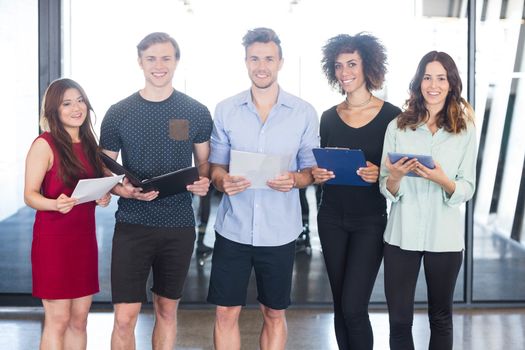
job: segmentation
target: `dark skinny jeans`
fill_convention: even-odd
[[[463,252],[432,252],[403,250],[396,246],[385,244],[384,257],[385,291],[389,314],[390,330],[390,350],[414,350],[412,331],[415,290],[421,264],[423,260],[427,286],[428,304],[428,311],[431,335],[429,345],[429,350],[452,350],[453,342],[453,324],[452,320],[453,296],[457,277],[462,263]]]
[[[325,262],[332,291],[334,306],[334,323],[337,342],[340,350],[373,350],[373,334],[368,312],[368,305],[383,255],[383,234],[386,224],[386,214],[366,217],[352,218],[344,217],[325,207],[321,207],[318,216],[318,229]]]

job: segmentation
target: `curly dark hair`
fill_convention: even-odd
[[[443,108],[437,115],[436,125],[440,128],[444,128],[447,132],[458,133],[467,128],[467,122],[473,122],[474,118],[474,113],[472,107],[465,99],[461,97],[462,87],[461,79],[456,65],[453,59],[445,52],[431,51],[423,56],[419,63],[415,74],[410,84],[409,89],[410,96],[405,103],[405,111],[398,118],[397,123],[399,129],[405,129],[408,127],[414,130],[422,123],[426,122],[429,116],[421,90],[421,85],[425,72],[427,64],[436,61],[442,64],[447,73],[447,78],[450,87],[450,91],[447,96]]]
[[[279,54],[279,59],[282,59],[282,53],[281,42],[277,34],[272,29],[263,27],[259,27],[248,31],[243,38],[242,44],[245,48],[245,53],[249,46],[257,42],[261,43],[265,43],[274,42],[278,46]]]
[[[353,36],[346,34],[341,34],[329,39],[322,49],[323,57],[321,61],[322,65],[322,69],[327,78],[330,85],[339,90],[341,94],[345,94],[344,90],[340,86],[335,74],[335,61],[340,54],[358,52],[361,57],[363,64],[363,71],[365,78],[366,86],[369,91],[381,89],[384,82],[386,71],[387,73],[386,65],[387,57],[385,48],[376,37],[364,32],[361,32]]]

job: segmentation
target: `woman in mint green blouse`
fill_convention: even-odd
[[[422,58],[410,86],[410,96],[406,103],[406,110],[388,125],[385,137],[380,178],[380,190],[392,203],[384,238],[385,242],[384,258],[385,288],[390,324],[390,348],[406,350],[414,349],[411,329],[413,318],[415,288],[420,267],[423,260],[427,287],[431,336],[429,349],[452,350],[452,308],[455,283],[462,263],[464,244],[463,215],[459,207],[472,197],[475,189],[476,169],[476,134],[473,121],[474,115],[471,105],[461,97],[462,83],[456,66],[452,58],[444,52],[431,51]],[[404,157],[394,163],[389,161],[388,152],[406,153],[432,156],[435,164],[433,169],[427,168],[415,158]]]

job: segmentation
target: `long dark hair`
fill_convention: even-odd
[[[405,110],[397,119],[398,128],[403,129],[408,127],[414,130],[428,119],[429,113],[425,105],[425,101],[421,91],[421,85],[425,72],[427,64],[436,61],[442,64],[446,71],[450,89],[447,96],[442,110],[437,113],[436,124],[438,128],[444,128],[447,132],[454,133],[459,133],[467,128],[467,123],[474,121],[474,113],[471,105],[465,99],[461,97],[462,87],[461,79],[456,65],[453,59],[445,52],[432,51],[423,56],[419,63],[416,73],[411,82],[409,88],[410,97],[405,102]]]
[[[87,116],[80,128],[79,135],[83,150],[97,177],[103,176],[104,170],[104,166],[100,156],[100,150],[97,143],[91,121],[91,115],[92,107],[83,88],[76,82],[70,79],[64,78],[53,81],[48,87],[43,99],[40,117],[40,125],[43,130],[49,131],[53,138],[60,159],[59,173],[63,182],[68,186],[72,186],[86,171],[80,161],[75,155],[73,151],[73,143],[69,134],[65,129],[59,117],[59,108],[62,104],[65,92],[69,89],[75,89],[79,91],[87,107]]]

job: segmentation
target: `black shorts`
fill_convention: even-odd
[[[256,247],[231,241],[216,233],[216,237],[212,260],[212,265],[207,302],[222,306],[236,306],[245,305],[248,284],[252,269],[254,269],[257,283],[258,301],[262,304],[272,309],[279,310],[286,309],[290,304],[290,297],[295,250],[295,240],[282,246],[270,247]]]
[[[162,228],[123,223],[117,223],[114,231],[111,265],[111,286],[113,303],[134,303],[147,301],[146,284],[151,269],[153,273],[153,286],[150,290],[160,296],[175,300],[180,299],[190,263],[195,239],[195,227],[181,228]]]

